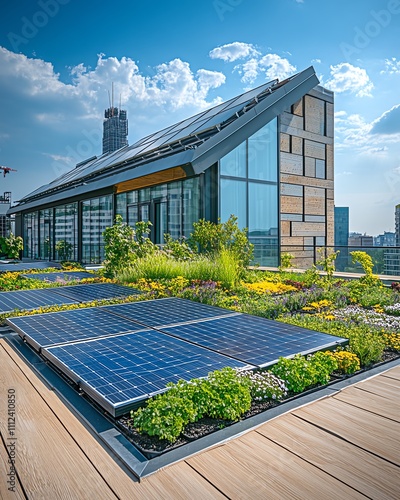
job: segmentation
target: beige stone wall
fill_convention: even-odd
[[[296,257],[293,265],[303,268],[309,268],[313,263],[313,246],[334,246],[334,197],[333,118],[334,109],[333,102],[333,93],[319,86],[311,91],[280,116],[280,219],[281,251],[293,253]]]

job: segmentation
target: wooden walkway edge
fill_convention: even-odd
[[[111,455],[68,409],[54,391],[47,387],[4,339],[0,339],[0,499],[60,499],[206,499],[210,498],[257,499],[302,499],[373,498],[379,500],[400,498],[400,366],[347,388],[335,394],[278,417],[239,437],[165,468],[139,482],[125,472]]]

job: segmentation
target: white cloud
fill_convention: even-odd
[[[256,55],[260,54],[259,53],[252,44],[241,42],[235,42],[227,44],[215,48],[210,51],[209,56],[213,59],[221,59],[227,62],[233,62],[239,59],[241,59]]]
[[[322,63],[321,59],[317,58],[316,59],[312,59],[311,62],[313,64],[320,64]]]
[[[400,104],[394,106],[390,109],[386,111],[378,118],[372,122],[372,126],[371,133],[374,134],[391,135],[396,134],[400,134]]]
[[[281,81],[296,72],[296,67],[290,64],[286,58],[283,58],[276,54],[265,54],[259,61],[259,65],[265,72],[267,79],[271,80],[277,78]]]
[[[399,61],[394,57],[390,58],[392,59],[385,59],[385,69],[380,72],[382,74],[400,74],[400,61]]]
[[[324,85],[336,93],[348,92],[354,94],[358,97],[371,96],[371,93],[374,87],[365,69],[353,66],[349,63],[344,62],[330,67],[331,71],[331,78]]]

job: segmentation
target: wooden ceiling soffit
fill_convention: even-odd
[[[134,179],[122,182],[115,185],[115,190],[116,194],[134,190],[135,190],[176,180],[182,179],[187,177],[187,173],[183,167],[180,166],[150,174]]]

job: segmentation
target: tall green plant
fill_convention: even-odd
[[[156,251],[156,247],[148,237],[150,230],[151,222],[137,222],[134,229],[124,222],[121,215],[117,215],[113,226],[106,228],[103,233],[103,237],[105,245],[105,260],[104,262],[106,274],[113,276],[120,271],[133,263],[138,258],[142,258]]]
[[[16,236],[11,232],[9,236],[0,238],[0,242],[1,252],[9,258],[14,259],[19,259],[19,254],[23,249],[23,240],[21,236]]]
[[[363,251],[354,251],[349,253],[352,257],[352,263],[359,263],[362,267],[364,271],[365,275],[360,278],[360,281],[366,284],[370,285],[374,285],[379,283],[379,278],[373,274],[373,261],[370,255]]]
[[[198,246],[200,251],[211,255],[215,255],[223,249],[229,250],[236,258],[241,267],[245,268],[249,265],[253,257],[254,245],[248,241],[247,232],[247,228],[239,229],[237,222],[238,218],[232,214],[226,222],[216,224],[212,222],[202,219],[192,225],[194,229],[190,237],[191,242],[193,246]]]

